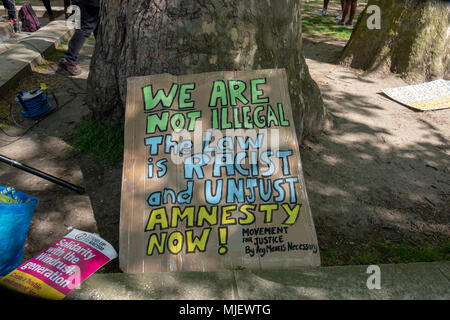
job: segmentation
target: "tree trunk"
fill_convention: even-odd
[[[386,0],[369,0],[367,7],[362,13],[341,58],[342,63],[352,67],[370,71],[393,72],[403,75],[408,82],[423,82],[441,78],[450,79],[450,5],[446,1],[400,0],[396,1]],[[367,10],[372,5],[377,5],[381,10],[381,29],[369,29],[368,27],[374,20],[374,13]]]
[[[320,132],[325,121],[325,111],[319,88],[311,78],[302,52],[300,0],[170,0],[112,0],[101,2],[101,22],[99,27],[96,46],[88,80],[90,106],[96,119],[105,122],[117,121],[123,118],[126,95],[126,79],[131,76],[167,73],[176,75],[217,71],[285,68],[288,76],[289,89],[299,140],[308,135]]]

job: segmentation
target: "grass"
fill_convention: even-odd
[[[421,262],[446,261],[450,261],[450,241],[447,240],[435,245],[423,243],[416,245],[412,245],[408,243],[399,243],[395,244],[389,243],[375,243],[365,248],[355,255],[354,253],[347,253],[339,249],[333,248],[322,251],[322,265],[327,266],[352,265],[390,264]]]
[[[56,50],[51,54],[45,58],[45,62],[41,64],[34,66],[33,70],[35,73],[44,74],[53,71],[57,70],[57,65],[59,61],[63,56],[66,51],[67,51],[68,47],[67,45],[60,43],[56,48]]]
[[[64,53],[68,50],[68,46],[67,44],[59,43],[56,49],[53,53],[46,57],[47,62],[54,63],[58,63],[59,60],[63,57]]]
[[[303,34],[310,36],[318,35],[330,37],[335,38],[341,40],[349,40],[353,29],[348,27],[336,25],[335,17],[329,16],[322,17],[318,16],[314,13],[303,13],[302,18],[302,30]]]
[[[4,123],[0,123],[0,130],[7,130],[9,128],[9,124]],[[1,118],[0,120],[1,122]]]
[[[72,147],[81,152],[87,153],[96,159],[110,165],[114,164],[122,158],[123,152],[123,130],[121,124],[111,125],[105,125],[92,120],[88,120],[77,125],[74,131],[75,138],[73,140],[71,144]]]
[[[312,0],[308,3],[302,0],[302,33],[307,36],[324,36],[334,38],[340,40],[349,40],[354,28],[350,27],[340,26],[336,25],[337,20],[335,18],[341,10],[340,3],[337,1],[329,3],[328,9],[329,15],[322,17],[316,14],[322,9],[323,1],[316,0]],[[359,1],[357,13],[353,21],[355,24],[358,18],[358,13],[364,8],[368,1]],[[333,9],[336,14],[330,14]]]

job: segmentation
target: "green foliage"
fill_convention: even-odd
[[[381,259],[386,260],[387,263],[399,263],[422,262],[428,262],[437,261],[450,260],[450,254],[449,250],[450,242],[446,242],[437,246],[433,246],[428,244],[424,244],[413,246],[406,244],[388,245],[379,243],[375,245],[375,249],[378,253]]]
[[[6,123],[4,123],[0,122],[0,129],[3,130],[7,130],[9,127],[10,126]]]
[[[336,25],[336,21],[334,16],[326,16],[322,17],[313,12],[309,13],[304,12],[302,15],[302,30],[303,34],[311,36],[318,35],[326,36],[331,37],[342,40],[349,40],[353,29],[345,26],[340,26]],[[354,21],[356,22],[357,16]]]
[[[68,48],[67,45],[61,43],[57,46],[56,50],[46,57],[44,63],[36,65],[33,68],[33,74],[39,74],[46,73],[57,70],[57,65],[56,65],[59,61],[64,55]]]
[[[435,245],[423,243],[416,245],[412,245],[408,243],[399,243],[395,244],[389,243],[376,243],[365,248],[356,253],[352,248],[347,252],[343,250],[335,248],[326,249],[321,251],[322,259],[322,264],[326,266],[351,265],[389,264],[421,262],[444,261],[450,261],[450,241],[444,241]]]
[[[55,51],[53,53],[46,57],[46,60],[49,62],[57,63],[63,57],[65,53],[68,49],[68,46],[62,43],[59,43]]]
[[[106,266],[104,266],[102,267],[95,272],[98,274],[103,274],[107,273],[106,270]]]
[[[328,8],[328,15],[322,17],[317,15],[323,6],[323,0],[312,0],[308,3],[302,1],[302,33],[307,36],[326,36],[341,40],[349,40],[353,30],[353,27],[340,26],[336,25],[337,20],[335,18],[341,11],[341,5],[339,1],[330,1]],[[358,13],[359,13],[364,9],[367,4],[367,0],[358,0],[358,6],[357,13],[354,18],[353,22],[356,23],[359,17]]]
[[[111,165],[117,162],[123,156],[123,146],[124,142],[122,126],[118,124],[109,126],[98,123],[93,120],[88,120],[77,125],[74,131],[75,138],[72,142],[72,146],[77,150],[89,154],[95,158]]]
[[[335,248],[331,248],[326,250],[321,250],[321,253],[322,265],[327,266],[335,266],[344,265],[345,255],[340,249]]]

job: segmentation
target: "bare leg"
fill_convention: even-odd
[[[335,18],[340,21],[341,20],[344,7],[345,0],[344,2],[344,0],[340,0],[341,6],[341,10],[340,14]]]
[[[344,22],[350,10],[351,2],[353,0],[344,0],[344,4],[342,14],[342,18],[340,22]]]
[[[356,13],[357,5],[357,0],[351,0],[350,13],[349,19],[348,22],[352,22]]]
[[[327,15],[327,11],[328,5],[330,0],[324,0],[323,4],[323,8],[321,10],[318,14],[320,16],[325,16]]]

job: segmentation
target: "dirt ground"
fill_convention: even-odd
[[[325,259],[329,249],[335,249],[355,255],[374,242],[386,242],[415,244],[424,241],[431,244],[450,238],[450,159],[449,155],[450,109],[432,112],[415,112],[381,95],[381,89],[407,85],[403,80],[394,76],[366,75],[359,71],[342,67],[335,62],[346,42],[316,38],[304,38],[304,52],[312,77],[319,85],[330,114],[332,125],[319,138],[307,140],[301,152],[307,189],[322,255]],[[100,234],[118,247],[118,236],[120,195],[122,169],[121,164],[106,167],[84,155],[79,163],[83,172],[85,184],[92,204]]]
[[[401,79],[392,75],[369,75],[357,70],[345,68],[335,63],[346,42],[316,37],[304,39],[304,54],[312,76],[319,86],[332,120],[332,126],[316,139],[309,139],[301,151],[306,182],[319,240],[322,250],[334,247],[357,254],[365,245],[375,242],[407,242],[414,244],[424,241],[432,244],[450,237],[450,159],[449,154],[450,110],[423,112],[414,111],[389,99],[381,93],[382,89],[409,85]]]
[[[381,94],[381,89],[407,85],[403,80],[392,75],[367,75],[360,71],[346,68],[335,63],[346,42],[325,38],[304,38],[304,53],[312,76],[319,86],[330,114],[331,126],[318,137],[307,140],[301,150],[302,161],[309,199],[323,259],[331,248],[356,254],[373,242],[407,242],[414,244],[423,241],[433,244],[450,237],[450,159],[449,155],[450,109],[430,112],[416,112],[390,100]],[[16,182],[27,192],[38,191],[35,195],[42,200],[34,217],[27,242],[24,259],[30,258],[67,233],[72,228],[97,232],[118,250],[122,164],[106,165],[69,148],[75,124],[90,115],[82,95],[75,97],[66,89],[72,87],[76,91],[85,88],[89,61],[85,61],[81,66],[85,72],[73,80],[59,76],[56,82],[60,84],[55,90],[62,101],[69,101],[63,109],[41,122],[24,138],[13,143],[0,141],[0,154],[6,151],[39,168],[44,168],[56,163],[58,170],[51,167],[47,169],[63,178],[81,183],[86,189],[86,196],[75,199],[71,193],[49,184],[1,167],[0,172],[1,181]],[[118,272],[118,258],[106,266],[106,272]],[[89,207],[81,214],[75,215],[73,204]],[[60,216],[57,206],[65,208],[66,216]],[[92,49],[88,48],[84,55],[92,54]],[[58,206],[53,199],[62,199]]]

